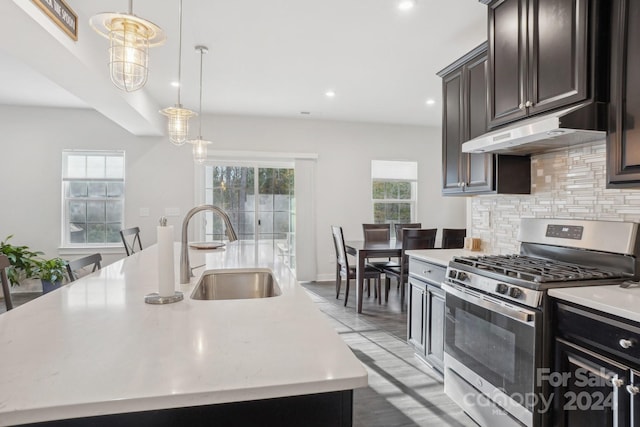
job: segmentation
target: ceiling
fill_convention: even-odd
[[[396,0],[183,0],[182,77],[181,100],[186,108],[198,111],[200,54],[194,49],[194,45],[206,45],[210,51],[203,59],[203,113],[213,113],[438,126],[441,122],[441,80],[434,74],[486,39],[486,7],[476,0],[418,0],[414,10],[403,12],[396,8]],[[18,19],[12,34],[0,34],[0,78],[9,84],[0,85],[0,104],[94,108],[117,122],[128,122],[127,115],[157,126],[161,119],[153,116],[160,109],[177,103],[178,90],[169,84],[178,79],[178,0],[136,0],[133,13],[156,24],[166,31],[167,43],[150,50],[149,81],[141,93],[121,93],[110,85],[107,64],[108,41],[89,28],[88,21],[92,15],[102,12],[122,12],[128,9],[128,0],[65,0],[78,15],[79,40],[75,43],[49,22],[43,13],[26,0],[12,0],[13,6],[1,5],[0,11]],[[30,45],[15,34],[41,32],[36,44]],[[122,125],[133,133],[153,134],[142,127]],[[330,99],[325,92],[335,90],[336,96]],[[46,31],[29,29],[35,23]],[[428,98],[436,100],[435,105],[425,105]],[[32,45],[36,56],[28,53]]]

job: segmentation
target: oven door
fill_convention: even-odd
[[[534,387],[536,360],[535,352],[539,347],[539,338],[536,333],[536,324],[541,325],[541,312],[521,307],[468,288],[450,283],[445,283],[441,286],[446,292],[445,359],[446,369],[455,373],[451,380],[456,377],[465,382],[466,403],[472,403],[473,399],[468,396],[470,389],[479,392],[477,397],[487,398],[525,425],[531,425],[536,391]],[[445,389],[447,385],[447,372],[445,376]]]

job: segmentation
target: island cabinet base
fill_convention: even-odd
[[[28,425],[43,427],[108,427],[119,426],[153,427],[196,426],[254,427],[343,427],[352,426],[353,402],[353,390],[335,392],[223,404],[149,411],[42,422]]]

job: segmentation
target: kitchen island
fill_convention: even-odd
[[[272,406],[289,408],[287,419],[295,419],[295,406],[322,408],[327,397],[331,411],[343,411],[342,418],[351,422],[352,389],[367,386],[367,371],[321,314],[287,267],[277,262],[256,263],[254,246],[235,242],[215,251],[190,251],[191,266],[206,265],[196,269],[190,284],[175,286],[184,293],[184,301],[166,305],[145,305],[144,296],[158,290],[157,252],[153,246],[0,316],[0,426],[69,419],[67,426],[79,418],[91,417],[95,425],[158,424],[158,418],[166,420],[176,416],[198,425],[204,417],[221,422],[219,409],[230,408],[229,417],[252,414]],[[267,266],[272,269],[283,295],[269,298],[237,300],[196,300],[189,298],[194,285],[205,270]],[[179,245],[175,245],[176,284],[177,284]],[[133,413],[144,418],[111,417]],[[192,412],[176,408],[196,408]],[[265,416],[263,425],[270,425]]]

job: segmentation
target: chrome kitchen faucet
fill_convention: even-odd
[[[193,208],[186,214],[182,224],[181,248],[180,265],[180,284],[188,284],[192,275],[190,264],[188,249],[187,233],[189,221],[196,213],[207,210],[215,213],[222,218],[225,224],[226,232],[230,242],[238,240],[234,229],[228,215],[224,210],[212,205],[201,205]]]

